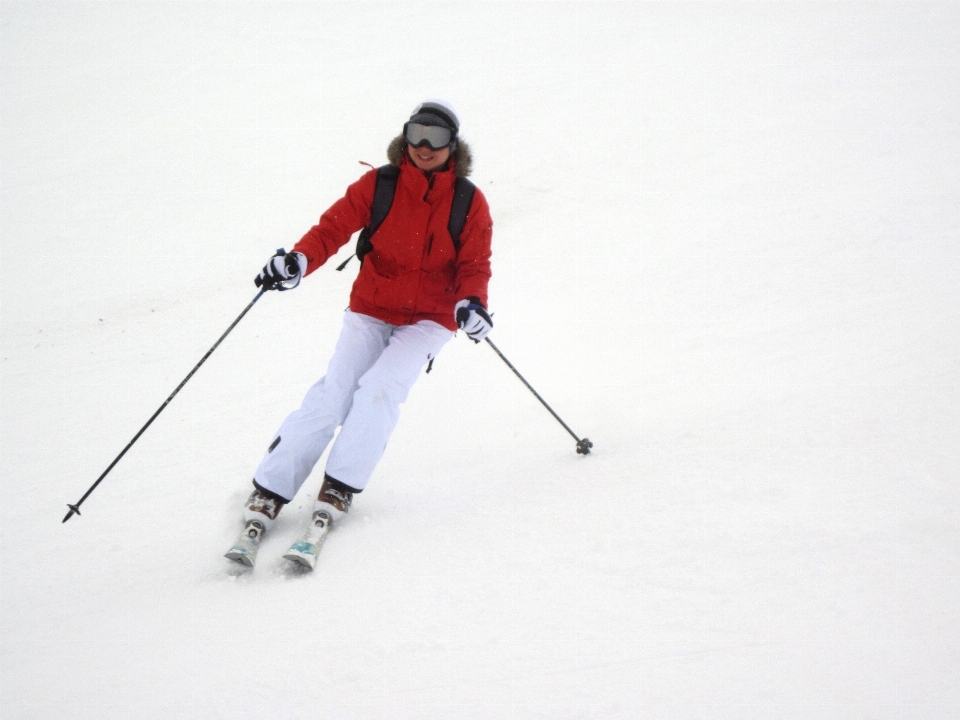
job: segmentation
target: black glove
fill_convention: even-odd
[[[459,328],[463,329],[468,336],[477,343],[484,339],[493,327],[492,317],[480,303],[478,298],[472,297],[459,301],[455,307],[455,318]]]
[[[305,255],[299,252],[286,253],[284,249],[279,249],[275,255],[269,260],[255,280],[256,287],[262,287],[266,290],[287,290],[295,288],[299,283],[307,267],[307,260]]]

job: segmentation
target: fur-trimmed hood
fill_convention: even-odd
[[[454,154],[454,171],[456,176],[465,178],[469,176],[472,170],[472,154],[469,146],[463,139],[457,138],[457,149]],[[406,142],[402,134],[395,138],[388,147],[387,152],[387,157],[391,165],[399,166],[406,149]]]

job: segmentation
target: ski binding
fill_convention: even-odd
[[[251,520],[241,533],[232,547],[226,552],[225,557],[252,568],[254,565],[264,530],[264,525],[256,520]]]
[[[299,539],[294,543],[283,557],[288,560],[295,562],[311,570],[315,568],[322,544],[330,529],[332,518],[326,511],[315,511],[313,515],[311,524]]]

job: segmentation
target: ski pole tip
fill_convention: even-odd
[[[586,455],[590,454],[590,451],[594,444],[587,438],[583,438],[577,442],[577,453],[580,454]]]
[[[81,514],[77,505],[68,504],[69,511],[61,523],[65,523],[75,514],[79,516]]]

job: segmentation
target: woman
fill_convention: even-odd
[[[399,418],[399,408],[423,368],[453,336],[459,326],[478,343],[493,325],[486,308],[490,265],[492,223],[487,202],[479,188],[474,190],[459,238],[452,237],[449,225],[458,177],[467,177],[471,167],[470,147],[459,137],[459,120],[448,104],[431,101],[420,104],[388,149],[388,160],[399,170],[390,210],[374,232],[357,246],[362,261],[337,345],[324,377],[309,389],[300,408],[285,418],[254,475],[254,490],[244,507],[246,553],[228,552],[227,556],[251,566],[263,532],[269,530],[283,506],[293,499],[340,426],[341,430],[327,460],[323,484],[315,504],[312,525],[316,548],[331,523],[348,512],[353,496],[365,489]],[[369,226],[379,171],[371,170],[347,188],[345,196],[333,204],[287,255],[279,251],[265,266],[255,282],[268,289],[289,289],[326,262],[357,232]]]

